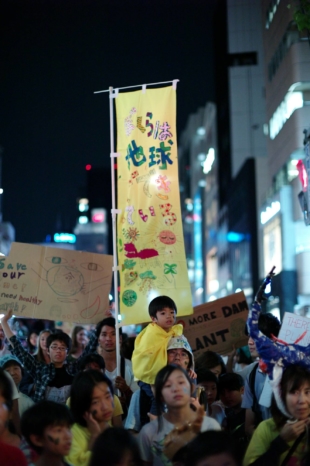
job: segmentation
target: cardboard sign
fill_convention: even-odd
[[[248,338],[244,332],[248,314],[248,306],[243,291],[220,299],[194,307],[194,314],[190,316],[179,318],[176,322],[184,325],[184,333],[196,357],[203,353],[207,350],[211,350],[220,354],[226,354],[232,350],[234,345],[236,349],[247,344]]]
[[[38,246],[20,243],[13,243],[9,256],[0,257],[0,314],[12,309],[14,316],[72,322],[84,324],[99,322],[104,316],[105,311],[109,305],[109,293],[111,288],[112,274],[112,256]]]
[[[278,338],[288,343],[295,343],[299,339],[298,344],[302,346],[308,346],[310,343],[310,319],[308,318],[296,315],[295,314],[286,312],[284,316]]]

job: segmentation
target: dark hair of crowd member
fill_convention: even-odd
[[[244,388],[244,380],[242,376],[240,374],[236,373],[228,373],[221,375],[218,380],[218,392],[219,394],[226,389],[228,390],[235,391],[233,390],[239,391],[243,386]]]
[[[206,411],[207,409],[208,402],[207,397],[207,395],[204,387],[199,385],[204,383],[206,382],[210,382],[215,384],[217,388],[217,395],[216,399],[218,399],[218,379],[214,373],[213,373],[209,370],[205,368],[201,368],[197,373],[197,383],[198,385],[196,389],[196,395],[198,398],[199,403],[203,406]]]
[[[107,317],[98,323],[96,327],[96,334],[97,338],[99,338],[101,331],[104,326],[107,326],[115,329],[116,325],[116,322],[114,317]],[[122,329],[123,328],[119,327],[119,334],[122,335]]]
[[[259,317],[258,324],[258,328],[263,334],[269,338],[273,335],[277,337],[279,333],[281,325],[280,321],[272,314],[270,313],[266,313],[264,314],[260,314]],[[245,333],[248,337],[249,335],[247,325],[245,327]]]
[[[207,351],[203,353],[195,360],[195,364],[196,372],[200,369],[205,368],[209,370],[213,369],[217,366],[221,366],[221,374],[226,373],[227,371],[225,364],[221,356],[218,354],[212,351],[207,350]]]
[[[84,371],[87,367],[89,364],[93,363],[97,364],[100,369],[104,372],[105,368],[105,362],[102,356],[96,353],[90,353],[86,355],[79,361],[79,369],[80,371]]]
[[[46,344],[47,349],[49,349],[52,344],[56,341],[62,342],[67,348],[67,352],[69,352],[71,348],[71,338],[64,332],[58,332],[56,333],[50,334],[47,339]]]
[[[293,365],[284,370],[280,384],[281,397],[285,407],[286,405],[286,398],[287,394],[292,393],[296,390],[300,389],[303,384],[307,382],[310,384],[310,373],[308,370],[301,367],[297,365]],[[284,426],[288,419],[279,409],[273,396],[271,407],[271,413],[275,423],[278,428],[280,428]]]
[[[184,466],[197,466],[197,464],[209,457],[225,453],[231,457],[231,466],[238,466],[239,463],[236,448],[233,441],[228,433],[223,431],[214,431],[210,430],[198,434],[187,446],[183,451],[183,456]]]
[[[69,427],[74,423],[68,407],[62,404],[47,400],[43,400],[33,405],[24,412],[21,419],[21,431],[26,440],[36,452],[41,453],[43,449],[31,442],[31,435],[43,436],[45,429],[50,426],[65,426]]]
[[[192,383],[187,371],[175,364],[171,364],[166,366],[159,371],[156,376],[155,383],[155,399],[157,408],[158,418],[158,431],[160,431],[162,424],[161,414],[165,413],[164,412],[164,407],[163,400],[162,391],[169,377],[173,372],[177,370],[183,373],[188,381],[190,386],[192,387]]]
[[[84,417],[85,413],[90,409],[94,387],[99,384],[103,382],[107,384],[113,397],[114,393],[112,383],[110,379],[106,375],[101,372],[97,370],[89,369],[91,370],[84,371],[77,374],[74,379],[71,388],[70,408],[73,415],[74,421],[84,427],[88,425]]]
[[[115,427],[112,429],[107,429],[99,435],[95,442],[92,450],[92,454],[89,466],[102,466],[103,464],[106,466],[118,466],[119,464],[123,464],[124,456],[129,453],[131,456],[131,464],[135,466],[142,466],[143,464],[141,459],[137,442],[133,435],[125,429]]]
[[[5,402],[6,405],[9,411],[11,411],[13,406],[12,393],[12,388],[10,382],[10,381],[6,375],[5,375],[4,371],[1,367],[0,370],[0,395],[4,398]]]
[[[42,349],[40,343],[40,338],[42,334],[47,333],[50,335],[54,332],[53,331],[49,329],[43,329],[39,334],[38,344],[37,351],[34,355],[39,362],[43,362],[44,363],[46,362],[44,357]]]
[[[166,296],[162,295],[164,296],[159,296],[153,299],[149,304],[148,310],[150,317],[156,317],[157,312],[160,311],[166,307],[175,311],[176,315],[177,313],[177,307],[175,303],[170,297]]]

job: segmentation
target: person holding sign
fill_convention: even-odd
[[[24,348],[16,336],[12,332],[8,322],[12,315],[11,309],[2,319],[1,322],[4,332],[12,347],[12,353],[21,361],[25,368],[34,379],[35,389],[33,400],[37,402],[43,399],[65,403],[69,395],[70,389],[74,376],[79,370],[78,364],[81,358],[87,354],[95,351],[97,346],[97,337],[93,331],[87,346],[80,357],[74,361],[68,361],[67,357],[71,344],[71,340],[69,336],[63,332],[49,335],[46,344],[51,361],[51,363],[47,364],[40,362]]]

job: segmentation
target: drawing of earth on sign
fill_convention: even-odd
[[[36,270],[32,269],[42,280],[46,281],[48,285],[57,296],[57,300],[64,303],[77,303],[80,299],[81,295],[93,294],[94,290],[109,284],[110,274],[103,275],[103,267],[98,264],[90,262],[77,265],[73,259],[70,263],[64,258],[55,256],[44,259],[54,265],[48,268],[39,263],[42,268],[42,277]],[[88,319],[94,317],[100,310],[101,301],[98,292],[95,292],[93,302],[84,309],[80,310],[79,314],[84,318]],[[89,282],[85,281],[85,275],[88,277],[90,273],[92,280]],[[82,269],[88,271],[84,273]]]
[[[72,267],[62,265],[53,267],[47,271],[47,283],[56,294],[60,296],[67,297],[73,296],[80,292],[83,288],[84,284],[84,278],[82,273]]]

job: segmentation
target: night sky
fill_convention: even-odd
[[[76,203],[80,188],[86,181],[85,164],[110,167],[109,93],[94,95],[94,91],[116,87],[180,79],[177,95],[177,126],[179,135],[185,126],[188,115],[214,97],[212,21],[216,0],[0,0],[0,144],[2,151],[3,220],[12,222],[16,230],[16,240],[29,243],[41,242],[61,226],[63,231],[72,231],[77,216]]]

